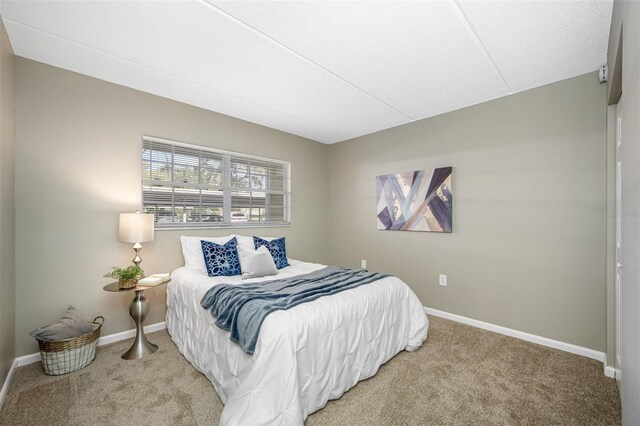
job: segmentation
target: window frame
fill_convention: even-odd
[[[290,161],[283,160],[226,150],[147,135],[143,135],[140,142],[140,156],[139,160],[140,170],[140,192],[141,196],[140,207],[141,212],[145,211],[144,191],[145,186],[144,171],[144,161],[145,142],[167,144],[222,155],[223,161],[222,173],[223,177],[222,190],[223,194],[223,222],[185,222],[159,223],[155,220],[155,230],[173,230],[214,229],[291,227],[291,188],[292,174]],[[237,222],[231,221],[232,205],[231,206],[232,192],[243,189],[231,187],[231,166],[232,160],[237,158],[283,165],[284,191],[254,190],[247,188],[247,191],[265,192],[265,196],[272,193],[283,194],[283,221],[257,221]],[[265,202],[265,211],[271,207]],[[173,210],[174,216],[176,209],[174,205]],[[229,222],[224,221],[228,216]]]

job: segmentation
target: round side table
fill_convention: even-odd
[[[154,353],[158,348],[158,346],[148,341],[144,333],[144,321],[148,313],[150,304],[143,294],[144,290],[157,287],[160,285],[168,283],[170,279],[160,284],[153,286],[143,286],[139,285],[131,288],[123,289],[118,288],[118,282],[111,283],[103,287],[104,291],[119,293],[135,291],[135,296],[129,308],[129,313],[134,320],[136,325],[136,336],[133,344],[121,357],[126,360],[135,360],[141,358],[146,355]]]

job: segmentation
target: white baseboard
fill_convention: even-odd
[[[98,342],[98,346],[101,346],[124,340],[135,337],[136,331],[134,328],[126,331],[100,337]],[[17,366],[20,367],[40,361],[40,352],[21,356],[16,359]],[[158,322],[160,323],[151,324],[144,327],[145,333],[150,333],[161,330],[166,329],[166,322]]]
[[[10,387],[13,377],[18,366],[17,359],[14,359],[3,385],[0,391],[0,410],[4,403]]]
[[[101,337],[99,340],[98,346],[101,346],[135,337],[136,333],[136,329],[130,329],[130,330]],[[144,327],[145,334],[154,332],[166,329],[166,323],[165,321],[157,323],[148,325]]]
[[[18,367],[20,367],[34,363],[40,361],[40,353],[32,353],[34,354],[30,354],[19,357],[16,360],[18,364]]]
[[[605,366],[604,368],[604,372],[605,376],[611,378],[615,378],[613,379],[620,377],[620,374],[619,370],[613,367],[609,366]]]
[[[425,312],[429,314],[483,329],[512,337],[538,344],[548,347],[583,356],[603,362],[605,366],[605,374],[607,374],[607,368],[612,368],[606,366],[606,353],[555,340],[532,334],[508,328],[485,322],[454,314],[426,307]]]
[[[605,366],[604,371],[605,376],[611,378],[620,377],[620,371],[612,367],[606,365],[606,354],[602,352],[559,341],[493,324],[458,315],[426,307],[424,307],[425,313],[457,322],[494,332],[527,341],[571,353],[583,356],[603,362]],[[23,366],[40,361],[40,353],[35,353],[23,356],[15,359],[0,392],[0,409],[4,402],[16,369]],[[135,328],[130,330],[101,337],[98,342],[98,346],[102,346],[131,338],[135,336]],[[144,327],[145,333],[150,333],[166,329],[166,322],[154,323]]]

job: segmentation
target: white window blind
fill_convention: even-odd
[[[269,226],[290,224],[290,162],[213,149],[145,136],[142,145],[142,210],[146,213],[155,213],[157,228],[220,227],[262,225]]]

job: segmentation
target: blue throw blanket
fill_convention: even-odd
[[[369,272],[365,270],[354,270],[336,267],[327,267],[320,270],[307,274],[290,278],[258,283],[250,283],[237,285],[225,284],[216,285],[207,291],[201,302],[201,306],[209,311],[216,320],[216,326],[230,332],[230,339],[239,345],[248,354],[253,355],[261,326],[267,315],[278,310],[286,310],[303,303],[312,301],[320,297],[334,294],[382,279],[389,275]]]

